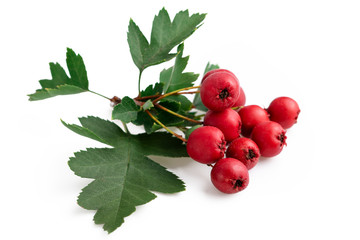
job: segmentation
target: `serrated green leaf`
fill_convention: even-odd
[[[152,27],[150,42],[150,44],[139,28],[131,18],[128,29],[128,42],[132,58],[135,64],[141,73],[145,68],[170,60],[177,55],[170,52],[172,49],[183,41],[193,33],[198,28],[205,17],[205,14],[194,14],[189,16],[188,10],[177,13],[172,22],[171,21],[168,13],[164,7],[154,19]]]
[[[174,66],[164,70],[160,73],[160,82],[164,84],[164,90],[163,88],[164,93],[166,93],[174,91],[179,89],[193,86],[193,82],[197,79],[199,75],[197,74],[192,73],[188,72],[187,73],[183,73],[186,67],[188,62],[189,56],[183,58],[182,56],[183,54],[184,44],[180,44],[177,50],[178,50],[178,54],[176,58]]]
[[[136,104],[134,100],[129,97],[125,96],[121,101],[121,103],[117,104],[114,108],[112,112],[112,117],[113,119],[117,119],[123,121],[124,123],[128,123],[135,120],[137,118],[137,114],[140,110],[140,107],[137,105]]]
[[[156,83],[153,85],[149,85],[145,90],[141,91],[141,92],[140,96],[143,97],[157,95],[161,94],[163,91],[163,84],[161,83]]]
[[[204,106],[204,105],[201,100],[200,94],[198,93],[197,92],[194,98],[193,103],[193,104],[195,107],[197,109],[205,112],[209,110]],[[220,68],[219,65],[215,64],[210,64],[212,63],[208,62],[205,68],[204,75],[208,72],[215,69],[219,69]]]
[[[219,69],[220,68],[218,64],[211,64],[209,61],[206,66],[204,71],[204,75],[208,72],[215,69]]]
[[[81,56],[75,53],[72,49],[68,48],[67,51],[66,57],[67,66],[69,71],[70,77],[68,77],[65,71],[59,63],[50,63],[50,68],[52,79],[50,80],[46,79],[42,80],[38,80],[42,88],[35,91],[35,93],[28,95],[30,101],[42,100],[48,98],[60,95],[64,95],[75,94],[88,91],[88,81],[86,69],[83,60]]]
[[[161,100],[164,101],[172,101],[177,102],[180,106],[180,110],[183,111],[187,111],[191,110],[192,106],[192,102],[186,97],[182,95],[171,95],[167,97]]]
[[[149,191],[154,191],[166,193],[173,193],[181,191],[185,189],[182,181],[175,175],[142,154],[137,152],[138,149],[128,141],[127,144],[129,148],[127,152],[117,148],[109,149],[90,149],[75,153],[75,157],[70,158],[69,165],[72,171],[80,177],[93,179],[95,180],[83,189],[78,198],[78,204],[86,209],[93,210],[97,210],[94,219],[95,223],[100,224],[104,224],[103,228],[110,233],[120,226],[124,222],[124,218],[134,212],[136,206],[144,204],[156,198],[156,195]]]
[[[131,18],[130,20],[128,30],[127,38],[132,58],[135,64],[139,69],[141,71],[145,68],[144,65],[145,60],[144,58],[146,51],[149,47],[149,44],[147,40],[139,28],[136,24]]]
[[[138,111],[137,117],[132,123],[138,126],[143,126],[147,134],[150,134],[155,131],[153,129],[154,121],[146,112],[142,111],[140,111],[139,113]],[[148,110],[151,112],[152,108],[151,110]]]
[[[94,217],[95,224],[103,224],[104,231],[112,232],[124,222],[124,218],[134,212],[136,206],[144,204],[157,197],[152,191],[167,193],[173,193],[185,190],[184,184],[178,177],[150,159],[146,156],[153,155],[176,157],[187,156],[185,145],[179,140],[164,132],[159,132],[151,134],[143,134],[133,135],[125,133],[115,123],[95,117],[88,117],[86,118],[79,118],[81,125],[62,123],[71,130],[79,134],[101,142],[113,147],[114,148],[97,148],[75,153],[74,157],[70,158],[69,165],[76,175],[85,178],[95,179],[88,186],[83,189],[78,198],[78,204],[85,208],[97,211]]]

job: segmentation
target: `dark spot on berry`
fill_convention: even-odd
[[[225,139],[222,139],[222,141],[218,146],[219,150],[220,148],[221,153],[225,153],[226,147],[226,143]]]
[[[234,182],[233,188],[235,189],[236,188],[241,188],[242,187],[244,182],[242,181],[244,180],[238,179]]]
[[[285,132],[281,133],[278,137],[278,139],[279,139],[281,144],[279,145],[281,146],[286,145],[286,140],[287,136],[286,138]]]
[[[246,155],[246,159],[251,160],[256,157],[256,156],[255,152],[251,149],[249,149],[248,153]]]
[[[227,99],[225,98],[229,97],[229,92],[227,88],[226,88],[222,90],[219,94],[220,99]]]

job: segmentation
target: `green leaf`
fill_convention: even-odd
[[[209,61],[206,66],[204,71],[204,75],[208,72],[215,69],[219,69],[220,68],[219,65],[215,64],[211,64]]]
[[[202,127],[202,125],[196,125],[187,130],[185,134],[185,138],[188,139],[191,133],[198,128]]]
[[[164,70],[160,73],[160,82],[164,84],[164,93],[166,93],[174,91],[179,89],[193,86],[193,82],[197,79],[199,75],[197,74],[192,73],[188,72],[189,73],[183,73],[187,65],[188,60],[189,56],[182,58],[183,51],[184,47],[184,44],[180,44],[178,48],[178,54],[176,58],[174,66]]]
[[[60,95],[64,95],[75,94],[88,91],[88,81],[86,69],[83,60],[81,56],[76,54],[72,49],[68,48],[67,51],[66,58],[67,66],[69,71],[70,77],[69,77],[59,63],[50,63],[50,68],[52,79],[50,80],[46,79],[42,80],[38,80],[42,88],[35,91],[35,93],[28,95],[30,101],[42,100],[48,98]]]
[[[178,12],[171,23],[171,21],[168,13],[164,7],[154,19],[151,33],[150,44],[134,21],[131,19],[129,23],[127,38],[132,58],[135,64],[141,73],[146,68],[169,60],[176,56],[176,54],[170,52],[173,48],[179,44],[192,34],[198,27],[199,29],[201,22],[205,19],[205,14],[194,14],[190,16],[188,10]]]
[[[154,106],[151,100],[150,99],[146,101],[143,106],[142,105],[143,110],[148,110],[154,107]]]
[[[158,95],[162,93],[163,91],[163,84],[161,83],[156,83],[153,85],[149,85],[145,90],[141,91],[141,92],[140,96],[142,97],[149,96]]]
[[[155,131],[153,129],[154,121],[146,112],[142,111],[140,111],[139,113],[138,111],[137,117],[132,123],[138,126],[142,126],[142,124],[144,128],[146,133],[149,134],[150,134]],[[152,109],[148,110],[151,112],[154,110]]]
[[[188,111],[192,109],[192,103],[188,98],[183,95],[171,95],[161,100],[161,102],[164,101],[172,102],[171,101],[177,102],[180,106],[180,110],[183,111]]]
[[[205,112],[209,110],[203,105],[203,104],[201,100],[200,94],[198,93],[194,96],[193,104],[195,107],[197,109]],[[210,62],[208,62],[205,68],[204,75],[208,72],[215,69],[219,69],[220,68],[219,65],[215,64],[210,64]]]
[[[114,148],[101,148],[89,149],[75,153],[73,157],[70,158],[69,165],[72,171],[80,177],[94,179],[90,184],[83,189],[78,198],[78,204],[86,209],[93,210],[97,210],[94,218],[95,224],[103,224],[103,228],[110,233],[120,226],[124,222],[124,218],[134,212],[136,206],[144,204],[157,197],[152,191],[167,193],[173,193],[185,190],[184,184],[178,177],[150,159],[146,156],[155,155],[174,157],[183,157],[187,156],[185,145],[179,140],[164,132],[154,133],[150,135],[146,134],[133,135],[124,133],[115,123],[94,117],[88,117],[79,119],[82,126],[72,124],[62,123],[71,130],[79,134],[101,142],[113,147]]]
[[[137,114],[140,110],[140,108],[134,101],[134,100],[129,97],[125,96],[120,103],[115,106],[112,112],[112,118],[114,119],[118,119],[124,122],[124,123],[128,123],[135,120],[137,118]]]

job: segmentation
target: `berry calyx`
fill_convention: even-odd
[[[246,137],[250,137],[251,133],[256,124],[267,121],[270,121],[268,112],[264,109],[257,105],[249,105],[244,107],[239,110],[239,114],[242,121],[242,127],[241,131],[242,135]]]
[[[257,144],[260,150],[260,154],[265,157],[272,157],[278,155],[286,144],[286,132],[279,123],[271,121],[266,121],[268,122],[263,122],[258,124],[254,127],[251,135],[251,139]]]
[[[228,108],[222,111],[216,111],[208,110],[204,118],[204,125],[207,126],[213,126],[219,128],[223,133],[227,142],[230,142],[240,136],[241,128],[241,120],[239,114],[234,110],[230,108]]]
[[[229,157],[234,158],[242,162],[247,168],[249,170],[255,166],[258,162],[260,155],[260,150],[256,143],[252,140],[248,138],[238,138],[233,141],[230,144],[227,149],[226,153],[226,157]]]
[[[208,75],[203,81],[201,85],[200,92],[200,96],[203,103],[208,109],[216,111],[220,111],[230,107],[234,105],[237,100],[239,96],[240,90],[239,82],[237,78],[232,74],[227,71],[219,71]]]
[[[267,113],[268,112],[270,116],[270,120],[278,123],[285,129],[287,129],[294,125],[297,121],[299,113],[300,113],[300,109],[296,101],[291,98],[287,97],[278,97],[272,101],[267,109]]]
[[[249,175],[248,170],[244,164],[238,160],[233,158],[223,158],[216,162],[214,166],[211,171],[211,180],[214,186],[220,191],[224,193],[235,193],[244,190],[248,186],[249,182]]]
[[[187,152],[191,158],[198,162],[206,164],[210,164],[215,162],[223,157],[225,152],[226,147],[226,143],[225,138],[222,132],[218,128],[211,126],[204,126],[196,129],[191,133],[187,141],[186,149],[187,147]]]

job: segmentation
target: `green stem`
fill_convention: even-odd
[[[170,129],[167,127],[162,123],[154,116],[147,110],[144,111],[157,123],[166,130],[173,135],[182,141],[186,143],[187,141],[187,140],[178,134],[174,132]]]
[[[141,87],[140,86],[141,78],[143,70],[141,70],[139,71],[138,84],[138,96],[141,97],[140,92],[141,94]]]
[[[157,98],[163,95],[161,94],[158,94],[154,95],[141,97],[137,97],[133,99],[135,100],[142,101],[154,98]],[[193,94],[200,93],[200,91],[192,91],[190,92],[184,92],[174,93],[174,95],[180,95],[189,94]]]
[[[192,89],[200,88],[200,86],[192,86],[194,87],[189,87],[176,90],[162,95],[154,100],[153,99],[153,104],[154,104],[160,100],[164,98],[178,93],[178,92],[187,90]]]
[[[163,105],[156,104],[155,107],[157,107],[175,116],[191,122],[197,123],[198,124],[202,124],[202,122],[200,121],[195,120],[182,115],[175,112],[169,109],[162,106]]]
[[[103,95],[93,91],[89,90],[87,91],[91,93],[92,93],[107,99],[110,100],[111,100],[111,99]]]

